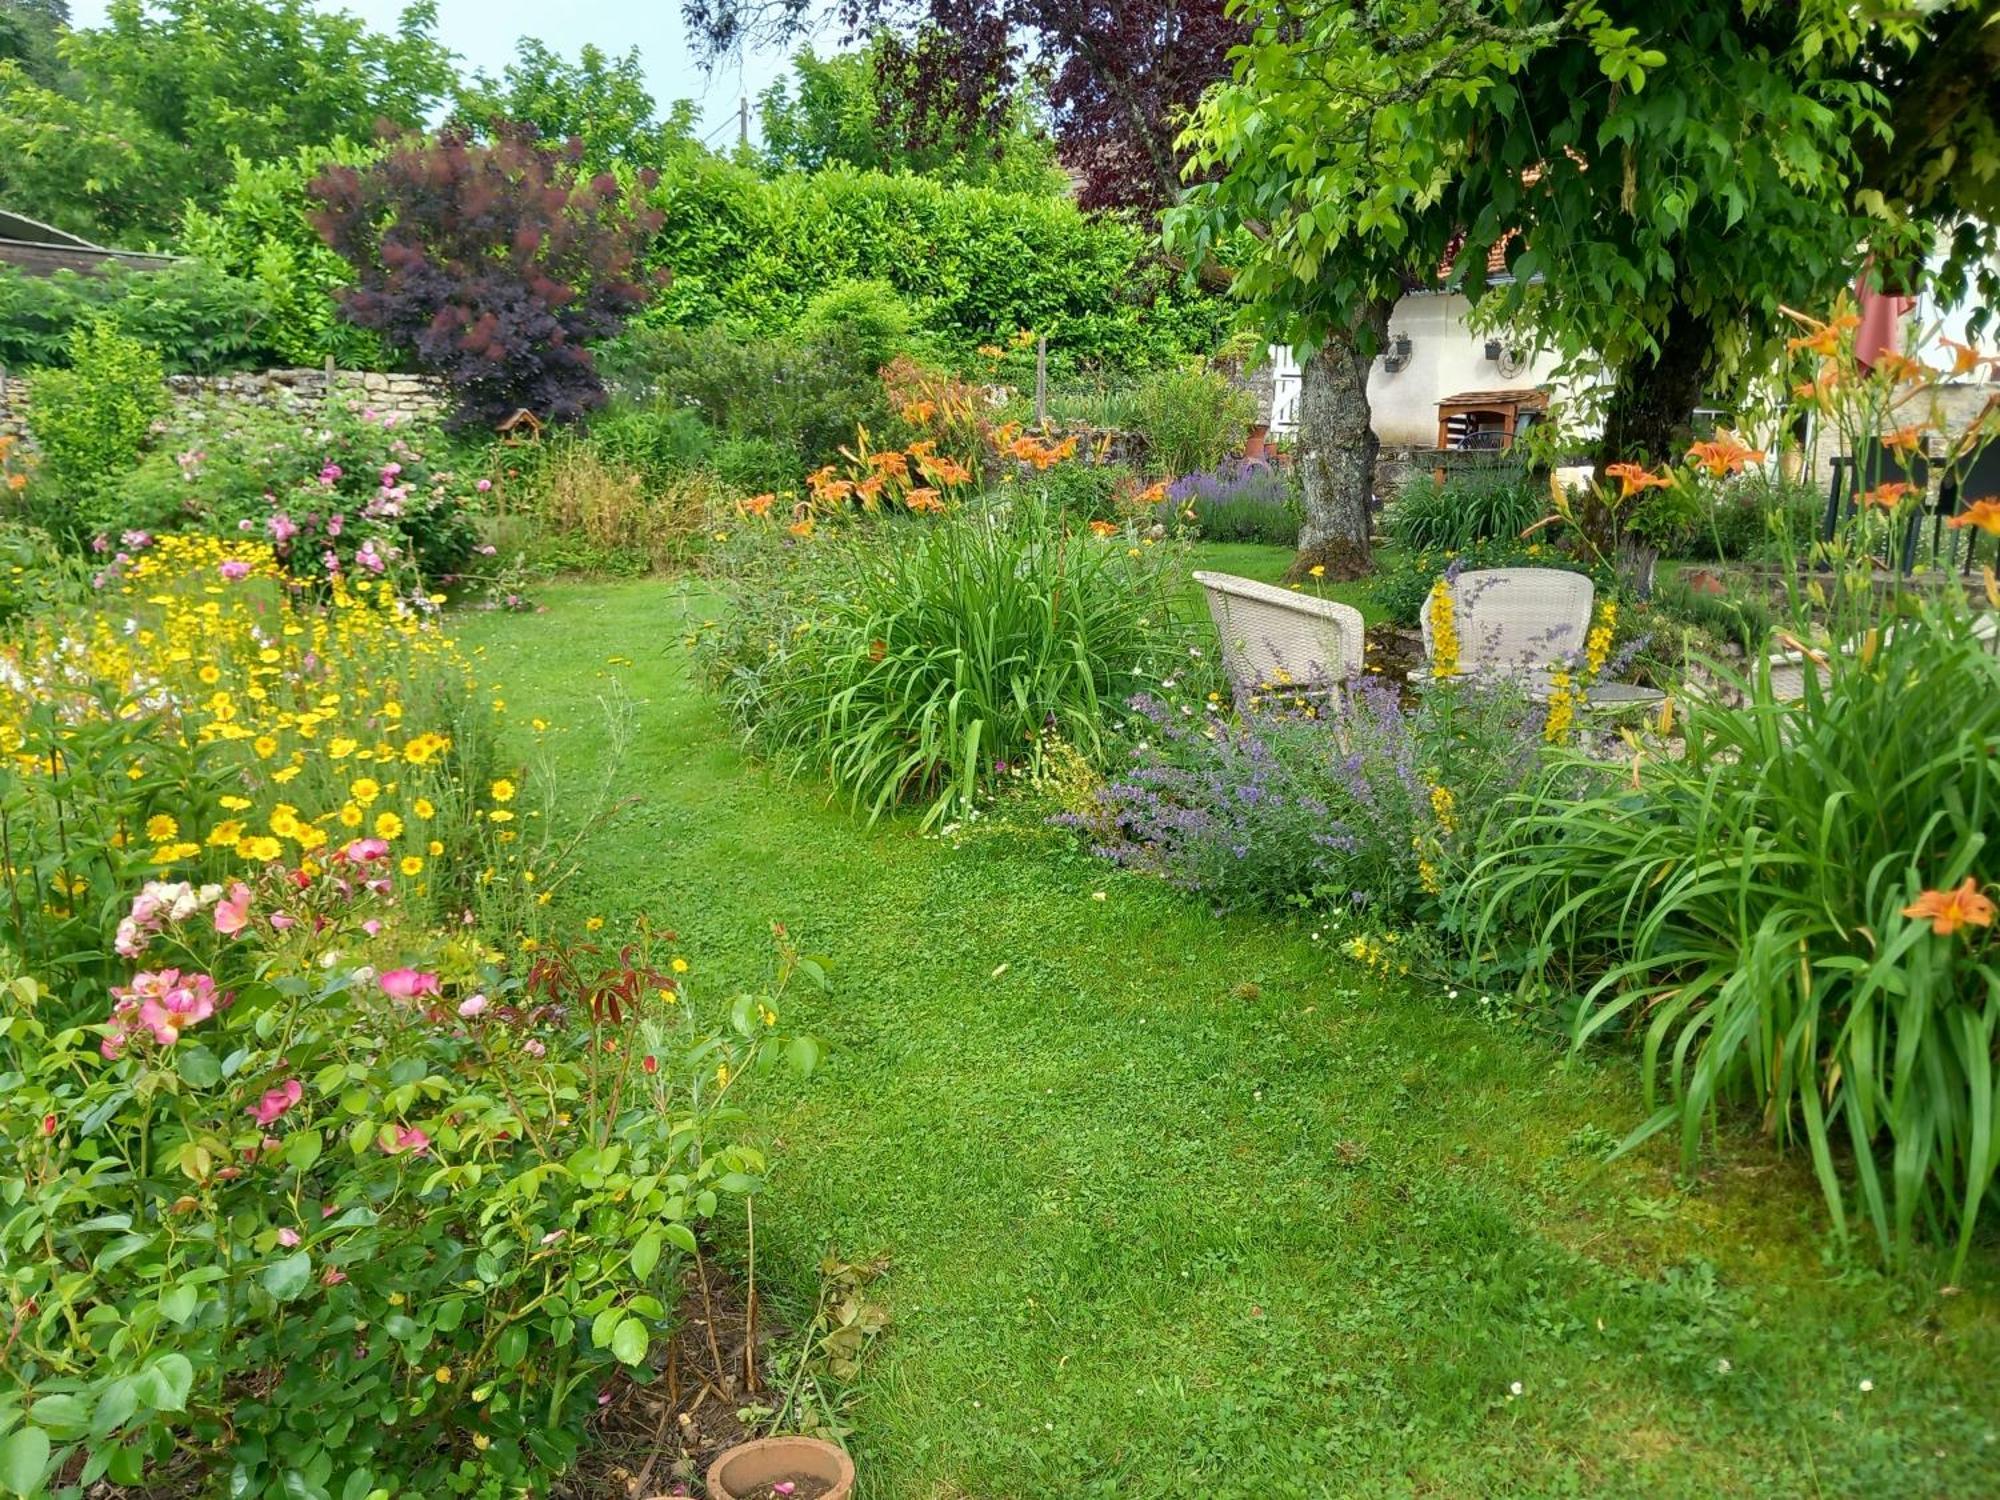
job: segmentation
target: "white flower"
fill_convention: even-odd
[[[1726,1375],[1730,1373],[1732,1368],[1730,1360],[1726,1358],[1718,1358],[1715,1367],[1717,1374]]]
[[[1509,1387],[1509,1391],[1510,1397],[1518,1397],[1524,1395],[1524,1387],[1523,1382],[1517,1380],[1511,1383]]]
[[[1873,1380],[1863,1378],[1859,1383],[1859,1391],[1865,1394],[1871,1392],[1874,1388]]]

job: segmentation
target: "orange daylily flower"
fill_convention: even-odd
[[[1763,450],[1751,449],[1732,436],[1725,435],[1714,440],[1695,444],[1688,451],[1687,457],[1694,461],[1714,478],[1741,472],[1749,463],[1761,463],[1766,456]]]
[[[1607,465],[1606,476],[1619,482],[1621,500],[1648,489],[1669,487],[1674,483],[1671,474],[1655,474],[1638,464],[1628,462]]]
[[[1975,878],[1968,875],[1961,885],[1949,891],[1926,890],[1901,913],[1907,917],[1930,921],[1934,935],[1949,936],[1968,926],[1991,927],[1996,914],[1995,903],[1982,893]]]
[[[954,487],[968,483],[972,477],[970,470],[959,462],[947,456],[920,458],[919,466],[925,476],[934,484],[948,488]]]
[[[1939,341],[1953,356],[1952,368],[1949,373],[1954,376],[1961,376],[1971,373],[1982,364],[1994,364],[2000,362],[1983,355],[1974,347],[1950,338],[1944,338]]]
[[[1862,507],[1877,507],[1893,511],[1910,495],[1917,492],[1917,486],[1905,481],[1886,481],[1858,496],[1858,504]]]
[[[774,493],[764,493],[745,499],[740,506],[744,513],[760,517],[768,516],[776,498]]]
[[[1843,338],[1859,327],[1861,321],[1858,315],[1850,311],[1843,311],[1823,322],[1795,313],[1790,314],[1810,331],[1806,334],[1788,341],[1788,348],[1793,351],[1807,350],[1829,359],[1836,357],[1841,348]]]
[[[1952,529],[1961,529],[1970,526],[1994,535],[2000,535],[2000,496],[1982,498],[1972,502],[1960,513],[1949,518],[1945,524]]]
[[[910,511],[918,514],[943,511],[945,507],[937,491],[926,486],[911,489],[904,502]]]
[[[1815,379],[1793,386],[1793,395],[1801,401],[1822,408],[1828,406],[1836,391],[1843,383],[1838,366],[1830,360],[1823,363]]]
[[[1110,537],[1118,534],[1119,529],[1117,525],[1111,522],[1099,519],[1089,522],[1089,528],[1093,535],[1100,537]]]
[[[1875,357],[1872,368],[1874,372],[1895,382],[1909,384],[1924,384],[1936,373],[1923,363],[1898,351],[1884,351]]]
[[[1914,453],[1923,443],[1927,424],[1912,424],[1882,435],[1880,441],[1883,446],[1906,455]]]

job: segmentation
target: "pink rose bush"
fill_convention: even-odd
[[[733,1092],[805,1043],[777,1044],[761,1007],[704,1031],[678,974],[646,957],[647,937],[607,959],[596,947],[544,944],[526,974],[504,969],[471,928],[429,931],[405,911],[383,839],[363,836],[310,860],[218,885],[146,881],[116,923],[128,976],[99,992],[93,1021],[64,1024],[31,980],[0,986],[0,1070],[19,1080],[0,1104],[0,1236],[13,1243],[33,1213],[39,1252],[10,1266],[9,1294],[24,1325],[10,1355],[10,1378],[119,1414],[107,1423],[50,1425],[50,1467],[149,1491],[157,1453],[266,1494],[283,1493],[286,1474],[331,1460],[334,1494],[358,1471],[394,1493],[443,1493],[472,1471],[509,1493],[539,1488],[575,1454],[604,1381],[653,1344],[699,1222],[758,1186],[764,1158],[734,1134]],[[151,1330],[143,1353],[109,1335],[142,1319]]]

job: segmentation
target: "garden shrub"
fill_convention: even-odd
[[[1776,559],[1782,555],[1803,553],[1817,537],[1826,509],[1826,496],[1809,483],[1790,480],[1768,469],[1752,469],[1719,486],[1705,512],[1692,522],[1674,550],[1679,555],[1708,560]]]
[[[896,289],[885,280],[872,279],[837,282],[809,299],[792,333],[804,343],[830,353],[848,368],[875,372],[908,350],[914,322],[912,313]]]
[[[1062,526],[1048,499],[1026,483],[992,506],[951,508],[939,518],[885,518],[812,528],[793,541],[771,537],[739,554],[726,617],[699,630],[692,641],[707,680],[755,748],[790,767],[825,774],[873,817],[899,805],[922,808],[926,825],[965,811],[993,778],[1037,757],[1050,732],[1088,759],[1101,763],[1110,744],[1107,717],[1121,703],[1187,663],[1190,638],[1176,599],[1185,559],[1174,549]]]
[[[99,552],[114,550],[126,537],[180,530],[265,538],[294,575],[322,580],[334,573],[363,577],[410,569],[430,583],[447,584],[470,564],[480,540],[474,517],[480,480],[435,463],[431,455],[446,452],[442,434],[426,424],[408,424],[348,403],[330,402],[307,417],[234,402],[184,409],[146,460],[95,495],[78,513]]]
[[[1040,489],[1055,513],[1073,524],[1092,521],[1119,522],[1136,512],[1142,487],[1133,472],[1123,465],[1089,463],[1074,461],[1056,464],[1039,473],[1017,481]]]
[[[188,204],[177,238],[187,251],[258,291],[265,307],[255,333],[277,364],[318,367],[330,355],[344,369],[376,370],[400,367],[378,335],[339,317],[338,301],[354,280],[354,270],[320,238],[311,221],[318,206],[307,187],[331,162],[359,168],[378,158],[380,147],[337,139],[272,160],[233,159],[229,185],[205,205]]]
[[[452,425],[491,428],[523,408],[544,420],[569,421],[605,401],[605,393],[588,345],[615,335],[646,300],[651,288],[638,260],[659,216],[633,203],[651,176],[628,193],[609,172],[583,180],[571,155],[536,143],[529,128],[510,126],[482,145],[449,128],[432,141],[408,139],[363,167],[331,164],[310,186],[322,208],[313,220],[328,243],[354,270],[357,284],[340,297],[343,315],[425,369],[449,379],[459,398]]]
[[[1095,808],[1057,820],[1090,834],[1096,854],[1202,895],[1218,908],[1308,909],[1337,922],[1398,926],[1425,915],[1435,922],[1442,893],[1470,866],[1500,801],[1525,783],[1539,763],[1543,715],[1511,684],[1466,681],[1432,685],[1406,706],[1395,684],[1370,675],[1346,687],[1337,708],[1278,682],[1251,696],[1240,712],[1213,698],[1192,714],[1184,703],[1148,694],[1132,701],[1132,758],[1097,791]]]
[[[1451,476],[1442,481],[1430,475],[1414,477],[1402,486],[1383,516],[1384,528],[1396,545],[1408,551],[1459,551],[1481,542],[1512,542],[1549,511],[1550,499],[1546,485],[1525,475],[1505,474]]]
[[[36,612],[0,648],[0,826],[9,854],[0,996],[0,1282],[12,1316],[0,1438],[9,1490],[39,1494],[45,1477],[152,1493],[224,1489],[247,1496],[492,1493],[545,1483],[573,1458],[603,1381],[645,1363],[701,1224],[759,1187],[763,1157],[735,1134],[732,1093],[778,1058],[770,1000],[742,996],[725,1016],[700,1016],[660,941],[645,928],[615,955],[550,938],[536,895],[571,873],[557,836],[517,815],[532,789],[494,771],[497,708],[473,701],[469,666],[426,614],[379,584],[314,594],[291,584],[265,544],[176,536],[134,557],[87,607]],[[496,943],[535,955],[523,972],[503,968]],[[800,1038],[785,1055],[806,1068],[814,1048]]]
[[[44,484],[36,490],[47,496],[37,516],[59,531],[75,536],[83,523],[78,509],[135,465],[168,401],[159,355],[152,349],[100,320],[76,328],[70,336],[68,367],[38,370],[29,376],[28,422],[42,457]]]
[[[153,941],[108,1009],[81,1027],[55,1021],[31,976],[0,982],[0,1062],[11,1084],[0,1104],[0,1228],[12,1250],[0,1258],[15,1323],[9,1366],[27,1400],[0,1417],[10,1477],[34,1493],[47,1470],[154,1492],[192,1477],[245,1496],[492,1493],[540,1484],[574,1460],[601,1392],[620,1369],[645,1368],[702,1225],[761,1186],[762,1154],[735,1135],[733,1086],[773,1057],[765,1002],[724,1030],[698,1030],[670,975],[640,959],[596,960],[583,994],[545,980],[540,964],[525,982],[455,957],[448,946],[369,936],[387,906],[353,858],[300,881],[279,867],[214,892],[154,881],[135,895]],[[621,984],[639,998],[621,1011],[608,1002]],[[299,922],[282,934],[268,920],[286,912]]]
[[[1172,482],[1158,511],[1163,521],[1180,521],[1196,527],[1204,540],[1222,542],[1255,542],[1286,546],[1295,545],[1303,520],[1302,502],[1291,471],[1272,464],[1240,458],[1227,460],[1212,469],[1186,474]]]
[[[1145,441],[1148,461],[1154,470],[1172,477],[1212,469],[1242,451],[1256,406],[1250,393],[1216,371],[1203,368],[1170,368],[1154,372],[1139,384],[1134,396],[1134,424]]]
[[[715,443],[712,461],[716,473],[726,485],[742,491],[769,492],[795,490],[800,478],[800,466],[804,455],[777,439],[760,436],[736,436]]]
[[[13,370],[70,364],[74,334],[97,321],[156,350],[166,371],[203,373],[270,364],[279,352],[271,337],[271,307],[267,291],[251,281],[231,276],[196,258],[147,271],[115,264],[84,274],[64,269],[43,277],[0,265],[0,365]]]
[[[697,410],[660,400],[615,399],[607,409],[594,415],[586,425],[571,432],[551,435],[551,440],[541,446],[551,453],[563,451],[579,434],[607,465],[637,474],[648,485],[660,485],[706,462],[715,441]],[[532,458],[535,446],[501,450]]]
[[[1663,578],[1654,589],[1651,604],[1659,612],[1702,630],[1721,643],[1729,643],[1750,654],[1768,647],[1776,624],[1776,613],[1766,601],[1737,592],[1714,593],[1691,588],[1682,578]]]
[[[637,402],[695,412],[714,440],[709,462],[730,481],[750,490],[796,488],[807,471],[836,460],[861,427],[878,432],[891,416],[887,396],[876,371],[842,356],[841,352],[790,338],[759,338],[718,327],[633,329],[610,355],[617,385]]]

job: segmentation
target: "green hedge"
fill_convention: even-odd
[[[889,282],[915,305],[922,329],[962,354],[1026,328],[1047,335],[1057,368],[1091,364],[1130,368],[1159,362],[1187,350],[1213,348],[1233,309],[1219,299],[1182,290],[1177,277],[1151,255],[1149,237],[1122,219],[1085,215],[1072,201],[844,168],[768,180],[716,158],[699,156],[673,164],[653,192],[666,220],[651,260],[673,275],[640,322],[657,325],[732,321],[769,334],[788,329],[814,295],[837,281],[873,279]]]
[[[669,162],[652,194],[665,219],[649,261],[672,275],[639,321],[640,327],[732,325],[767,336],[790,331],[815,297],[842,282],[885,281],[912,304],[920,332],[961,357],[1024,329],[1048,335],[1054,368],[1140,368],[1217,345],[1234,310],[1222,300],[1188,290],[1155,256],[1152,239],[1126,220],[1084,214],[1073,201],[845,168],[767,179],[711,155],[690,153]],[[330,353],[346,368],[389,368],[377,340],[337,319],[333,298],[348,274],[311,228],[306,185],[326,161],[365,161],[373,148],[337,143],[269,163],[237,162],[235,178],[216,203],[185,216],[179,242],[197,261],[151,277],[0,279],[0,360],[15,366],[60,362],[70,329],[102,310],[118,328],[158,347],[168,368],[204,370],[263,364],[315,364]]]

